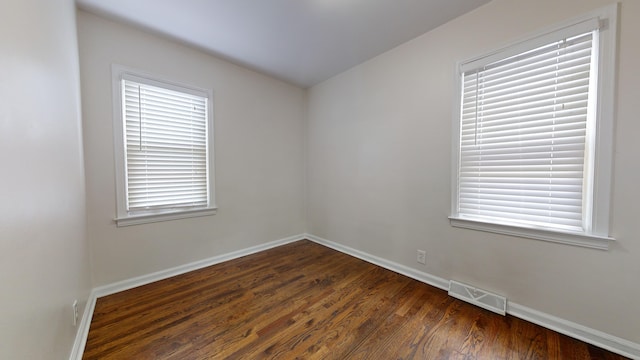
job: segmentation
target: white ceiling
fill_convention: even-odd
[[[126,21],[180,40],[232,61],[303,87],[309,87],[397,46],[477,7],[491,0],[77,0],[78,5],[85,10]]]

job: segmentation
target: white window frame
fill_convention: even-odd
[[[113,63],[112,71],[114,138],[116,197],[116,216],[114,220],[118,227],[164,221],[187,218],[214,215],[217,210],[215,203],[214,140],[213,117],[213,94],[212,90],[181,84],[153,75],[144,72],[119,65]],[[126,167],[125,150],[124,125],[122,85],[124,77],[133,79],[137,82],[192,94],[208,98],[207,121],[207,160],[208,182],[208,205],[203,207],[179,209],[160,209],[131,212],[127,211]]]
[[[618,16],[619,7],[617,3],[593,11],[571,20],[536,33],[510,45],[482,56],[458,63],[456,69],[456,87],[452,136],[451,212],[449,217],[451,226],[509,235],[606,250],[614,239],[609,233],[611,192],[613,165],[613,146],[615,107],[615,89]],[[463,69],[478,63],[487,63],[526,51],[548,43],[560,32],[567,28],[593,21],[599,22],[599,40],[596,45],[598,52],[596,121],[595,155],[593,173],[593,191],[590,198],[592,202],[591,229],[584,232],[572,232],[538,227],[474,220],[462,217],[458,211],[458,174],[460,166],[460,128],[462,80]]]

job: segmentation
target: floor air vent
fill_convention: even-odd
[[[452,280],[450,281],[448,294],[451,296],[488,310],[495,312],[504,316],[506,312],[506,303],[507,301],[505,297],[495,294],[461,283]]]

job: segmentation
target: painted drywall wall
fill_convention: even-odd
[[[80,111],[80,91],[74,2],[70,0],[23,0],[0,2],[0,128],[0,160],[2,175],[0,179],[0,282],[2,289],[0,300],[0,359],[61,359],[68,358],[77,328],[73,327],[71,306],[74,299],[80,300],[80,315],[90,291],[89,260],[85,221],[85,192]]]
[[[309,233],[448,279],[463,281],[507,296],[512,301],[635,342],[640,342],[640,288],[637,277],[640,272],[640,223],[637,218],[640,195],[637,185],[640,181],[637,155],[640,150],[636,137],[640,130],[636,108],[640,70],[637,65],[640,49],[637,40],[640,36],[640,1],[622,1],[620,23],[615,167],[612,206],[612,234],[617,240],[608,252],[450,227],[448,217],[450,205],[451,130],[455,63],[508,45],[542,28],[567,20],[613,2],[606,0],[495,0],[480,8],[310,89],[308,106],[307,217]],[[416,264],[416,248],[427,250],[427,266]]]
[[[298,234],[304,232],[303,147],[304,90],[224,61],[177,42],[79,10],[78,23],[85,145],[88,219],[88,230],[92,251],[94,285],[98,286],[146,274]],[[176,82],[214,90],[214,97],[216,201],[218,208],[217,215],[117,228],[113,221],[116,206],[113,139],[112,79],[111,68],[113,63],[155,74]]]

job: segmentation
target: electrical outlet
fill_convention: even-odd
[[[426,264],[426,252],[423,250],[417,250],[417,262],[421,264]]]
[[[72,306],[72,322],[73,326],[77,326],[78,314],[78,301],[76,300],[74,300]]]

